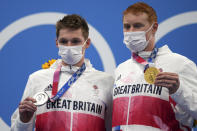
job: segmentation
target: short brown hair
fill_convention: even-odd
[[[123,16],[129,13],[134,13],[132,14],[138,15],[140,13],[146,13],[148,15],[148,19],[149,23],[157,22],[157,15],[155,11],[152,7],[147,4],[143,2],[138,2],[130,6],[123,12]]]
[[[85,19],[80,16],[76,14],[71,14],[73,15],[69,15],[65,16],[60,20],[56,23],[56,36],[58,39],[59,35],[59,31],[62,29],[69,28],[67,29],[75,30],[80,29],[82,30],[82,34],[85,39],[87,39],[89,35],[89,28],[87,23]]]

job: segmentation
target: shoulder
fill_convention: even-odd
[[[129,59],[121,63],[117,66],[117,70],[119,68],[124,68],[125,66],[129,66],[127,65],[133,62],[133,60],[131,59]]]
[[[119,64],[115,70],[115,73],[126,69],[131,67],[134,66],[135,61],[134,63],[133,59],[129,59],[125,61],[124,62]]]
[[[194,62],[188,58],[180,54],[172,52],[167,46],[165,46],[160,49],[162,50],[158,52],[158,57],[156,57],[157,64],[161,66],[161,68],[166,68],[165,70],[169,72],[174,72],[178,73],[183,72],[183,70],[187,69],[187,71],[190,70],[194,70],[192,69],[196,70],[196,66]]]
[[[108,91],[106,92],[110,91],[114,84],[114,79],[113,75],[109,74],[105,72],[94,69],[91,70],[91,71],[83,75],[86,76],[83,78],[87,80],[85,81],[90,81],[90,82],[100,86],[101,88],[102,89]]]
[[[170,64],[177,65],[181,66],[179,65],[185,65],[193,63],[193,61],[186,57],[180,54],[171,52],[171,53],[166,54],[162,56],[162,54],[159,59],[163,60],[169,63]]]
[[[48,69],[41,69],[37,71],[36,71],[29,75],[29,78],[34,79],[39,79],[44,77],[48,77],[52,75],[53,75],[53,74],[55,70],[50,68]]]
[[[192,62],[191,60],[184,56],[180,54],[172,52],[166,44],[165,46],[164,46],[159,49],[158,56],[158,60],[163,61],[167,61],[170,65],[170,63],[173,64],[173,63],[176,64],[183,64]]]
[[[173,53],[173,55],[171,56],[175,57],[173,58],[181,62],[184,62],[185,64],[189,63],[193,63],[193,61],[188,58],[187,57],[177,53]]]
[[[175,62],[187,62],[185,63],[190,62],[191,62],[191,60],[184,56],[180,54],[172,52],[173,53],[169,53],[168,56],[170,61],[171,60]]]
[[[29,75],[31,76],[28,77],[34,78],[38,78],[48,76],[54,75],[53,74],[58,66],[61,62],[61,59],[59,59],[53,62],[53,63],[49,68],[45,69],[41,69],[36,71]]]
[[[94,78],[98,80],[107,81],[114,81],[114,79],[113,75],[110,74],[105,72],[94,69],[94,71],[93,69],[90,75],[91,75],[91,78]]]
[[[88,59],[85,59],[85,62],[87,66],[86,71],[84,72],[85,73],[89,80],[90,79],[94,81],[104,80],[105,82],[105,80],[112,81],[114,80],[113,75],[110,74],[106,72],[100,71],[94,68]]]

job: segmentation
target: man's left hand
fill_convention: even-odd
[[[169,93],[171,94],[175,93],[178,89],[180,85],[179,77],[178,74],[174,73],[166,72],[160,72],[156,77],[155,82],[154,84],[158,86],[160,86],[165,87],[169,89]]]

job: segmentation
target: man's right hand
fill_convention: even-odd
[[[25,123],[29,122],[34,114],[34,113],[37,109],[37,108],[34,103],[36,102],[36,100],[30,97],[27,97],[26,99],[19,104],[19,108],[20,120]]]

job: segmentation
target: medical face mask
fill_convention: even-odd
[[[124,32],[124,43],[126,44],[127,48],[128,48],[133,52],[140,52],[144,50],[147,46],[149,42],[150,38],[151,40],[152,34],[147,42],[146,37],[146,33],[151,29],[153,25],[146,31],[142,31],[130,32]]]
[[[73,65],[77,64],[82,58],[83,56],[82,50],[84,45],[85,45],[87,40],[86,40],[83,45],[73,46],[69,46],[59,45],[59,53],[58,51],[59,57],[60,55],[62,59],[66,64]]]

